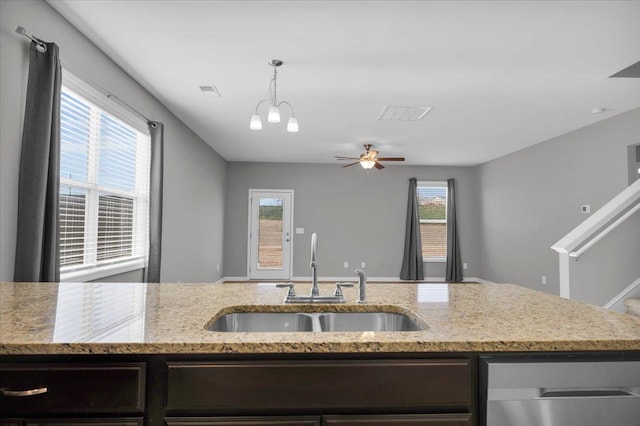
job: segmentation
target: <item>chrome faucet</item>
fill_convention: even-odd
[[[322,296],[319,293],[317,267],[317,234],[313,233],[311,239],[311,258],[310,265],[312,272],[312,283],[311,294],[308,296],[298,296],[295,292],[293,283],[277,283],[275,287],[282,288],[289,288],[284,299],[284,303],[346,303],[342,288],[347,287],[353,287],[354,283],[340,282],[336,283],[336,287],[334,294]],[[359,294],[358,303],[365,303],[366,299],[365,291],[366,277],[362,268],[355,271],[359,276],[360,287]]]
[[[311,297],[318,296],[319,294],[318,282],[317,265],[317,234],[313,233],[311,237],[311,258],[310,265],[312,273],[312,280]]]
[[[357,269],[354,271],[359,277],[359,287],[358,298],[357,303],[366,303],[366,280],[367,278],[363,269]]]

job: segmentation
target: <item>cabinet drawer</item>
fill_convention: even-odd
[[[470,404],[470,368],[468,360],[351,360],[329,361],[290,361],[191,363],[168,363],[167,410],[233,410],[358,409],[362,408],[419,410],[429,407],[455,408],[466,412]]]
[[[376,415],[346,416],[327,416],[323,417],[323,426],[363,426],[367,425],[388,426],[472,426],[471,418],[471,414],[430,414],[425,415]]]
[[[260,426],[321,426],[320,417],[302,416],[277,416],[275,417],[223,417],[171,418],[166,418],[164,423],[168,426]]]
[[[8,414],[18,414],[23,415],[57,413],[142,413],[144,409],[145,363],[119,363],[118,364],[5,364],[0,366],[0,389],[4,390],[0,396],[0,412]],[[39,389],[41,393],[28,396],[13,395],[9,393]]]

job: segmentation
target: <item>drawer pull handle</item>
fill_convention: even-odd
[[[0,389],[0,394],[4,396],[15,397],[24,397],[42,394],[47,392],[49,390],[45,387],[37,388],[28,390],[16,391],[9,390],[5,389]]]

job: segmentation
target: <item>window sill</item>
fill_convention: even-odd
[[[73,270],[66,272],[61,272],[60,282],[87,282],[123,273],[141,269],[146,267],[144,259],[135,259],[133,260],[106,265],[97,266],[92,268],[77,270]]]
[[[445,257],[441,257],[435,258],[436,257],[431,257],[429,258],[423,258],[423,263],[446,263],[446,259]]]

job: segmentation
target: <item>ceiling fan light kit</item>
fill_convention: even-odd
[[[405,161],[405,157],[378,157],[379,151],[373,149],[371,144],[364,144],[365,153],[361,154],[359,158],[353,157],[347,157],[335,156],[336,159],[341,160],[358,160],[342,167],[344,168],[352,166],[356,164],[360,164],[362,168],[367,169],[371,169],[375,167],[377,169],[383,169],[384,167],[379,161]]]
[[[274,59],[270,61],[269,65],[273,67],[274,72],[273,77],[270,82],[268,93],[268,99],[263,99],[257,103],[254,114],[251,116],[250,125],[250,130],[262,130],[262,122],[257,109],[264,103],[268,103],[270,105],[267,116],[267,121],[270,123],[278,123],[281,121],[280,110],[280,106],[284,104],[288,105],[292,114],[287,123],[287,132],[295,133],[299,131],[299,125],[292,106],[289,102],[283,100],[283,101],[278,102],[277,97],[277,68],[283,64],[282,60]]]
[[[361,160],[360,161],[360,165],[365,169],[369,169],[373,168],[376,163],[374,160],[371,160],[363,159]]]

